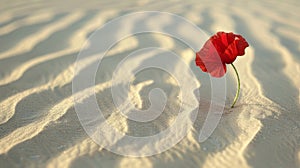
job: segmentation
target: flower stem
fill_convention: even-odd
[[[238,86],[237,91],[235,97],[231,106],[231,108],[233,108],[239,96],[240,90],[240,80],[239,75],[236,68],[233,64],[231,64],[236,74],[238,82]]]

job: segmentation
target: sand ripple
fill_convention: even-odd
[[[0,50],[0,165],[6,167],[80,167],[84,166],[95,167],[172,167],[300,167],[300,162],[300,89],[300,28],[298,7],[300,2],[291,0],[285,2],[239,1],[225,1],[221,3],[206,1],[150,1],[146,0],[126,2],[118,1],[95,1],[85,2],[78,0],[71,3],[56,1],[50,2],[30,1],[7,1],[0,6],[0,34],[1,42],[7,42]],[[194,65],[194,52],[177,40],[160,34],[137,35],[122,40],[108,52],[100,69],[106,71],[97,75],[96,86],[71,94],[76,56],[91,33],[115,17],[131,12],[141,10],[159,10],[176,13],[190,20],[210,34],[220,30],[241,33],[250,43],[245,56],[238,59],[235,64],[241,75],[242,86],[242,94],[235,108],[223,116],[216,130],[208,140],[200,144],[197,142],[198,132],[205,117],[205,113],[198,116],[193,130],[184,139],[171,149],[161,154],[143,158],[132,158],[120,156],[105,150],[90,139],[81,127],[74,109],[73,95],[84,102],[95,89],[99,104],[103,106],[109,122],[117,121],[114,126],[128,134],[140,131],[140,127],[119,116],[110,99],[111,75],[117,62],[135,50],[155,46],[178,52],[190,66],[197,76],[202,75]],[[168,116],[179,106],[177,82],[171,77],[149,70],[140,78],[133,79],[131,90],[132,98],[138,108],[148,107],[147,92],[156,85],[167,90],[169,101],[166,109]],[[170,125],[173,120],[171,115],[152,123],[153,130],[159,130]],[[91,65],[99,58],[95,54],[79,61],[83,66],[80,71]],[[127,25],[120,25],[120,31],[132,32],[141,20],[137,20]],[[236,87],[233,79],[227,83],[229,88],[228,98],[231,100]],[[158,18],[149,27],[155,27],[156,23],[167,25],[173,21]],[[229,77],[234,78],[233,71],[229,68]],[[174,64],[175,71],[181,68]],[[39,101],[50,101],[39,105]],[[31,32],[30,27],[38,31]]]

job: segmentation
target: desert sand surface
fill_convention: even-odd
[[[141,168],[180,167],[261,168],[300,168],[300,8],[300,0],[251,1],[233,1],[229,0],[219,1],[190,0],[184,1],[175,0],[159,1],[144,0],[138,1],[100,1],[84,0],[65,1],[1,0],[0,11],[0,167],[96,167],[115,168],[120,167]],[[148,157],[132,157],[119,155],[109,151],[89,137],[81,126],[74,107],[74,96],[80,97],[83,101],[90,95],[83,91],[72,93],[72,83],[76,58],[89,36],[106,23],[120,16],[138,11],[159,11],[172,13],[184,17],[203,30],[210,36],[219,31],[234,32],[243,35],[249,43],[245,56],[239,57],[234,63],[239,72],[241,80],[241,94],[234,109],[228,109],[228,103],[233,99],[236,87],[234,71],[228,66],[227,100],[224,113],[212,135],[204,142],[198,143],[199,131],[207,114],[203,110],[199,112],[193,126],[182,140],[167,151]],[[151,122],[142,124],[131,122],[118,114],[111,97],[112,75],[117,64],[127,55],[139,49],[150,47],[159,47],[177,53],[192,70],[203,87],[209,76],[194,65],[195,51],[174,38],[155,33],[133,35],[121,40],[108,51],[97,73],[95,87],[87,89],[95,91],[99,106],[103,109],[109,123],[128,135],[145,136],[149,133],[154,134],[170,126],[178,111],[181,101],[178,97],[180,90],[177,82],[169,74],[150,69],[141,72],[132,79],[130,94],[135,105],[140,109],[147,109],[149,105],[148,93],[152,89],[158,87],[165,91],[168,100],[164,110],[165,115]],[[120,31],[131,31],[140,23],[120,24]],[[79,61],[86,66],[93,64],[97,56],[91,56]],[[133,60],[132,64],[142,64],[142,61]],[[180,67],[174,64],[174,71],[180,71]],[[182,25],[174,25],[174,30]],[[157,19],[160,24],[165,21]]]

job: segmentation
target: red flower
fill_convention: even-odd
[[[201,71],[207,72],[214,77],[222,77],[226,72],[226,64],[230,64],[234,62],[237,56],[241,56],[245,54],[245,48],[249,46],[249,45],[245,39],[240,35],[234,34],[232,32],[228,33],[222,32],[218,32],[209,39],[204,45],[200,51],[196,53],[196,59],[195,61],[197,66],[198,66],[203,70]]]

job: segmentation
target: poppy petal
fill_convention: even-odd
[[[245,50],[249,45],[247,41],[240,35],[235,34],[231,32],[229,33],[221,32],[217,32],[216,34],[209,38],[209,39],[200,50],[200,51],[196,53],[196,65],[200,67],[202,71],[210,73],[212,76],[217,77],[222,77],[226,72],[226,64],[230,64],[234,62],[237,56],[241,56],[245,54]]]

